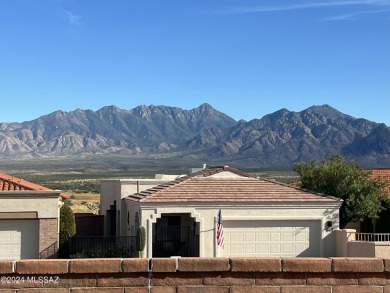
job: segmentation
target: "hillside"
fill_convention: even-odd
[[[165,106],[142,105],[128,111],[114,106],[108,106],[96,111],[79,109],[69,112],[57,111],[34,120],[21,123],[0,123],[0,155],[7,158],[71,156],[110,154],[159,159],[164,158],[172,158],[221,163],[238,162],[242,165],[270,167],[290,166],[297,161],[319,159],[341,152],[345,157],[370,167],[390,166],[390,130],[386,125],[363,119],[358,119],[340,112],[328,105],[310,107],[300,112],[295,112],[283,109],[251,121],[237,121],[207,104],[203,104],[197,108],[189,110]]]

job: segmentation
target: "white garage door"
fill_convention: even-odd
[[[308,221],[304,220],[300,221],[266,221],[244,220],[223,220],[225,245],[223,250],[221,250],[221,256],[243,256],[247,257],[264,256],[284,257],[307,256],[321,256],[320,247],[320,221]]]
[[[38,220],[0,220],[0,259],[10,259],[33,258],[38,258],[39,232]]]

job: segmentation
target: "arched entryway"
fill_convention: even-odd
[[[199,224],[187,213],[185,214],[162,214],[153,225],[153,257],[169,257],[173,256],[192,257],[199,257]]]

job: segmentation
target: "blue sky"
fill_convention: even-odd
[[[142,104],[163,105],[191,109],[206,102],[235,119],[251,120],[284,108],[294,111],[300,111],[312,105],[328,104],[345,113],[357,117],[390,124],[390,0],[221,0],[217,1],[189,0],[141,0],[0,0],[0,122],[20,122],[34,119],[57,110],[71,111],[78,108],[96,110],[107,105],[115,105],[121,108],[130,109]]]

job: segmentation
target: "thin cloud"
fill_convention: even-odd
[[[366,15],[369,14],[373,14],[389,12],[390,10],[390,9],[384,9],[382,10],[363,11],[362,11],[350,13],[348,14],[344,14],[336,16],[325,18],[321,21],[337,21],[354,20],[358,20],[360,16]]]
[[[63,11],[65,14],[70,24],[75,25],[79,25],[80,23],[81,16],[74,15],[74,14],[68,11],[63,9]]]
[[[316,2],[312,2],[300,4],[285,5],[279,6],[264,6],[248,7],[234,8],[229,10],[221,11],[219,13],[228,14],[235,14],[256,13],[277,12],[284,11],[301,10],[314,9],[325,8],[354,6],[358,6],[381,7],[390,6],[390,0],[353,0],[349,1],[336,1]]]

